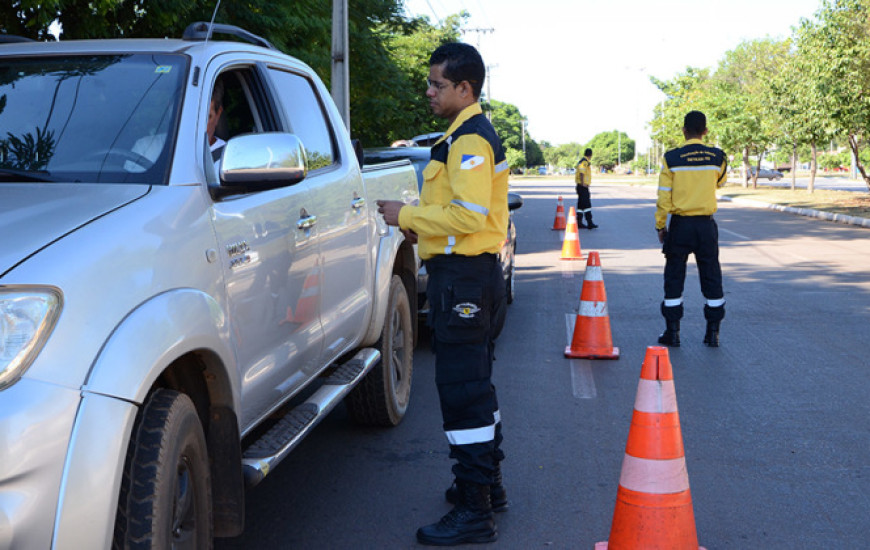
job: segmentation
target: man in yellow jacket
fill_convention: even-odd
[[[583,228],[594,229],[598,227],[592,220],[591,199],[589,186],[591,185],[591,157],[593,152],[591,148],[587,148],[584,153],[584,157],[579,162],[575,172],[575,187],[578,197],[576,213],[578,228]],[[586,223],[582,222],[585,216]]]
[[[655,227],[666,258],[664,274],[664,300],[661,305],[661,311],[666,323],[666,330],[658,339],[659,343],[673,347],[680,347],[680,320],[683,315],[683,292],[688,254],[694,254],[699,273],[702,293],[705,298],[704,315],[707,322],[704,345],[718,348],[720,323],[726,313],[718,246],[718,228],[713,216],[717,209],[716,189],[727,181],[727,158],[721,149],[705,145],[702,141],[707,132],[706,116],[698,111],[690,111],[684,118],[683,134],[686,140],[683,146],[665,153],[659,183],[655,220]],[[671,223],[666,229],[669,214]]]
[[[409,238],[418,240],[418,253],[425,262],[428,275],[427,296],[430,307],[427,321],[434,331],[433,346],[436,356],[436,376],[445,433],[449,443],[455,481],[445,496],[456,506],[437,523],[420,528],[416,534],[420,543],[440,546],[494,541],[498,537],[492,512],[506,509],[508,504],[501,476],[501,423],[495,389],[491,381],[493,351],[492,332],[500,311],[506,306],[506,290],[497,255],[507,228],[509,211],[507,206],[508,168],[502,144],[478,103],[485,76],[485,64],[476,49],[468,44],[454,43],[441,46],[431,55],[427,94],[434,114],[449,121],[449,128],[432,148],[430,163],[425,167],[420,202],[416,207],[396,201],[377,201],[387,225],[399,226]]]

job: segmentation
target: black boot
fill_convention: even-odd
[[[658,343],[671,347],[680,347],[680,321],[666,321],[666,330],[659,336]]]
[[[583,222],[583,221],[582,217],[578,216],[577,217],[577,227],[580,228],[587,228],[587,227]]]
[[[417,532],[417,540],[422,544],[440,546],[449,546],[467,543],[485,543],[497,540],[497,533],[490,498],[490,486],[461,481],[457,482],[457,491],[460,500],[450,512],[441,518],[439,522],[422,527]]]
[[[586,213],[586,225],[590,230],[593,229],[598,228],[598,225],[594,224],[592,220],[592,216],[591,213]]]
[[[706,332],[703,343],[709,347],[719,347],[719,322],[707,322]]]
[[[503,485],[503,480],[500,468],[497,466],[495,474],[495,482],[490,485],[490,499],[493,512],[500,513],[506,511],[509,507],[505,489]],[[447,501],[452,504],[457,504],[460,497],[457,482],[456,481],[446,490],[445,495]]]

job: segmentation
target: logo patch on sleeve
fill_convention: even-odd
[[[472,155],[464,154],[462,156],[460,168],[463,170],[473,170],[477,168],[483,164],[485,160],[483,156],[476,155]]]

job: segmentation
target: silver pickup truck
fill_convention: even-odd
[[[345,401],[350,418],[366,424],[396,425],[409,403],[416,310],[416,265],[413,247],[377,216],[375,199],[415,200],[419,195],[412,166],[363,167],[328,92],[309,66],[274,49],[265,41],[232,26],[213,29],[248,41],[215,41],[205,24],[193,24],[180,39],[0,43],[0,503],[0,549],[209,548],[214,536],[234,536],[243,530],[245,487],[260,482],[337,403]]]

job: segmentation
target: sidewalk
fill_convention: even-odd
[[[719,200],[724,200],[733,202],[747,206],[757,208],[763,208],[781,211],[794,214],[847,224],[870,228],[870,219],[827,212],[804,208],[798,208],[768,203],[756,200],[737,197],[719,197]]]

